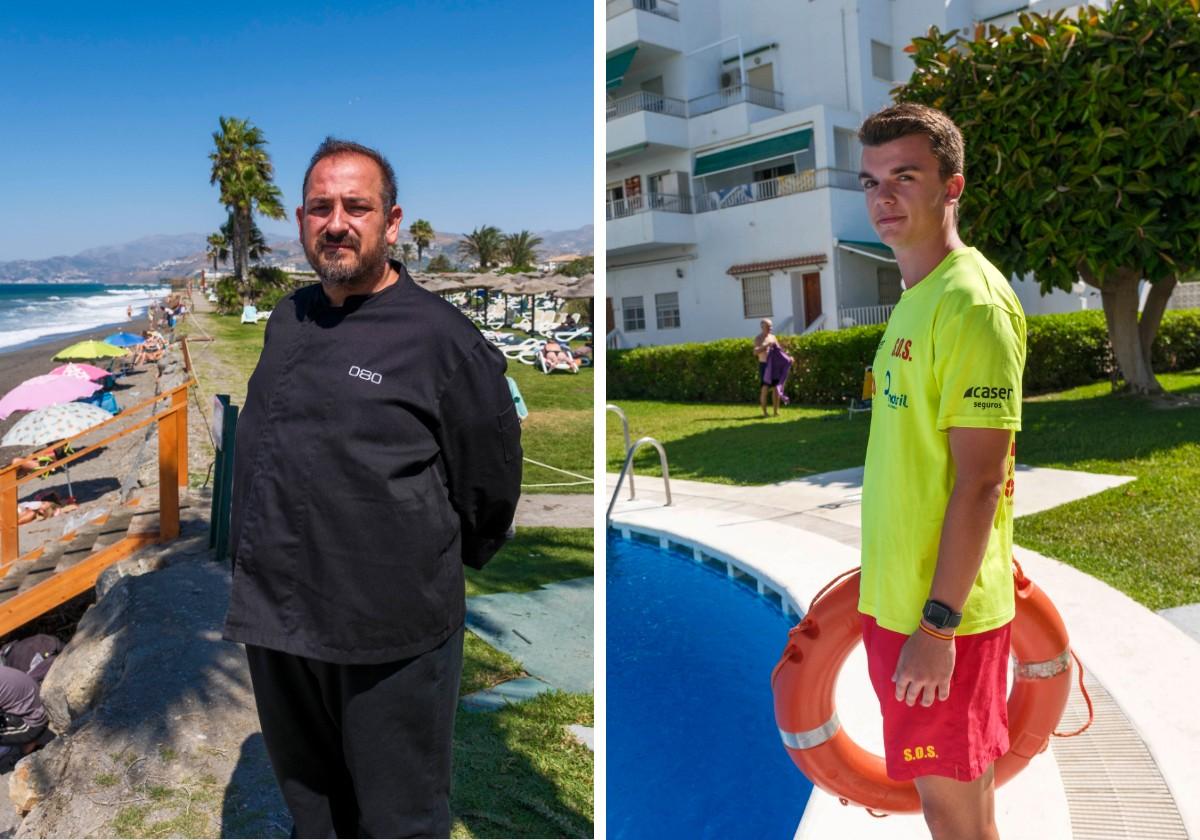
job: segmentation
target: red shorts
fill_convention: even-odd
[[[889,778],[900,781],[928,775],[944,776],[961,781],[973,781],[1009,749],[1006,686],[1010,652],[1011,623],[987,632],[955,637],[956,656],[949,697],[926,708],[918,701],[911,707],[895,698],[895,684],[892,679],[902,647],[909,636],[879,627],[872,616],[860,613],[871,681],[879,700],[883,719],[886,768]]]

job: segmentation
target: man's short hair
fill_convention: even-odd
[[[325,158],[341,155],[356,154],[370,158],[377,164],[381,172],[383,209],[385,213],[397,203],[397,192],[394,170],[385,157],[376,150],[354,142],[331,137],[327,137],[318,148],[311,159],[304,176],[302,191],[302,201],[306,199],[308,181],[315,165]]]
[[[915,103],[898,103],[869,116],[860,127],[858,138],[865,147],[878,146],[914,134],[921,134],[929,137],[933,154],[939,163],[939,175],[944,180],[957,173],[964,174],[964,141],[960,130],[953,120],[942,111]]]

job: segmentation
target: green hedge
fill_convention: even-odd
[[[759,387],[752,338],[609,351],[606,355],[608,398],[727,403],[757,401]],[[1058,390],[1108,377],[1109,359],[1106,324],[1102,311],[1085,312],[1028,317],[1027,360],[1023,383],[1026,394]],[[785,389],[790,398],[804,404],[837,404],[860,392],[864,368],[871,362],[884,330],[884,324],[833,331],[824,331],[805,336],[779,336],[781,343],[795,361]],[[1153,362],[1155,371],[1183,370],[1200,367],[1200,309],[1165,312],[1153,350]]]

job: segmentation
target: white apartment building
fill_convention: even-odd
[[[771,317],[779,334],[884,322],[901,294],[900,275],[890,251],[874,235],[857,178],[860,150],[856,135],[863,117],[891,103],[890,90],[911,74],[911,61],[902,48],[935,24],[943,31],[988,22],[1005,27],[1027,8],[1044,11],[1077,3],[1052,0],[1030,6],[1016,0],[609,0],[607,7],[606,267],[610,347],[677,343],[756,334],[760,318]],[[1077,310],[1089,306],[1084,290],[1041,298],[1033,282],[1014,284],[1028,313]]]

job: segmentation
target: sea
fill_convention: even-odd
[[[132,306],[134,319],[144,317],[150,304],[168,295],[171,290],[169,286],[152,284],[125,285],[80,282],[76,283],[0,283],[0,352],[48,341],[56,337],[127,322],[127,309]]]

